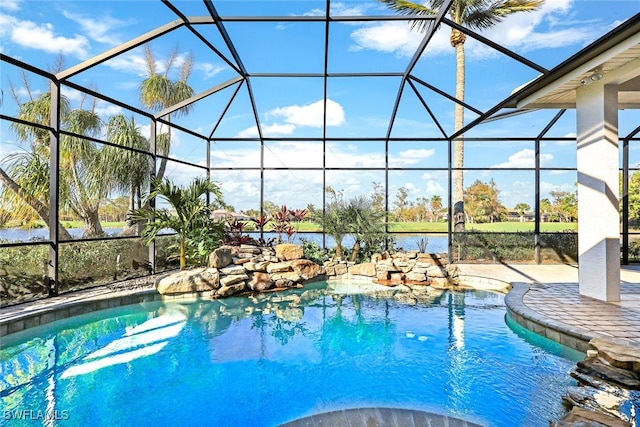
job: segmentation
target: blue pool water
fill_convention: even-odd
[[[503,295],[481,291],[451,292],[428,290],[419,295],[352,294],[353,284],[321,282],[297,290],[258,296],[199,302],[152,303],[97,312],[26,331],[30,336],[5,336],[0,354],[0,397],[5,425],[34,425],[33,418],[57,419],[46,425],[111,426],[209,425],[216,426],[273,426],[319,412],[368,406],[397,407],[430,411],[494,426],[543,426],[565,414],[560,397],[573,382],[567,373],[584,355],[527,332],[505,317]]]

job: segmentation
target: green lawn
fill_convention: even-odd
[[[466,223],[466,231],[508,232],[534,232],[534,222],[498,222],[496,223],[484,223],[480,224]],[[447,223],[440,222],[436,223],[427,222],[425,223],[390,223],[390,231],[395,232],[438,232],[447,233]],[[541,232],[556,232],[569,230],[572,231],[577,231],[577,223],[557,223],[541,223]]]
[[[499,222],[497,223],[490,223],[476,224],[466,223],[466,231],[512,232],[534,232],[534,222]],[[393,222],[389,224],[389,232],[413,232],[417,233],[421,232],[442,233],[447,233],[447,223],[441,222],[424,222],[420,223],[408,222]],[[555,223],[541,223],[541,232],[577,231],[577,223]],[[308,222],[300,223],[299,232],[304,232],[321,231],[320,227],[316,224]]]
[[[499,222],[495,223],[486,223],[480,224],[466,223],[466,231],[512,232],[533,232],[534,228],[534,222]],[[410,232],[447,233],[447,223],[441,222],[392,222],[388,224],[390,232]],[[571,223],[547,222],[541,224],[541,232],[577,231],[578,222]],[[318,224],[310,222],[303,222],[299,224],[298,232],[318,232],[322,230]],[[103,228],[121,228],[125,226],[125,222],[101,222]],[[63,226],[67,228],[82,228],[82,221],[62,221]],[[38,227],[44,227],[44,223],[39,220]]]

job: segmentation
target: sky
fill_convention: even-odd
[[[251,86],[263,135],[271,139],[264,143],[264,199],[296,208],[322,205],[323,184],[344,192],[346,198],[370,193],[375,182],[385,184],[385,141],[376,140],[387,136],[401,78],[395,77],[336,77],[327,79],[326,98],[327,109],[326,152],[320,142],[303,139],[323,137],[324,79],[315,77],[251,77]],[[160,1],[54,1],[2,0],[0,7],[0,52],[44,70],[54,70],[61,53],[64,70],[179,18]],[[447,202],[447,144],[440,141],[414,141],[410,138],[443,138],[439,125],[449,134],[453,131],[453,102],[429,88],[436,87],[450,95],[455,95],[455,55],[449,41],[450,27],[439,29],[413,68],[415,92],[406,86],[389,136],[410,140],[388,142],[388,167],[409,169],[389,171],[389,202],[391,206],[400,187],[406,188],[412,201],[437,195]],[[260,142],[250,140],[259,136],[246,85],[242,85],[225,114],[221,115],[239,84],[233,84],[196,103],[190,113],[172,120],[207,137],[215,130],[209,154],[204,140],[182,132],[174,132],[170,157],[206,166],[207,154],[213,167],[212,178],[221,184],[226,202],[237,210],[258,209],[260,197]],[[640,3],[635,0],[547,0],[538,12],[514,14],[481,35],[546,68],[552,68],[640,11]],[[325,22],[291,22],[284,19],[279,22],[224,22],[245,69],[250,73],[323,73],[324,65]],[[371,72],[404,72],[424,36],[404,22],[331,22],[327,68],[330,73]],[[465,166],[465,184],[493,179],[500,190],[501,203],[510,208],[521,202],[534,206],[534,160],[534,142],[483,141],[465,143]],[[156,72],[165,73],[168,55],[176,49],[176,60],[167,75],[177,79],[179,68],[191,54],[195,60],[188,82],[196,94],[227,83],[238,75],[231,65],[233,58],[214,24],[193,26],[217,51],[212,50],[184,26],[150,42]],[[466,102],[476,110],[485,111],[504,99],[519,86],[537,77],[540,73],[471,38],[466,41]],[[69,80],[141,109],[138,88],[148,71],[142,45],[74,76]],[[548,134],[559,140],[542,142],[541,197],[550,197],[550,191],[575,191],[575,143],[562,138],[575,137],[575,111],[567,111]],[[257,1],[229,0],[213,2],[221,16],[324,16],[326,1]],[[478,126],[465,136],[486,138],[535,137],[556,114],[556,110],[542,110]],[[12,92],[24,103],[28,92],[17,67],[1,63],[2,114],[15,115],[17,108]],[[377,16],[394,14],[377,1],[332,1],[331,16]],[[97,101],[96,110],[105,121],[114,114],[133,116],[146,136],[150,132],[149,120],[106,101]],[[0,124],[0,159],[28,146],[17,141],[4,120]],[[185,184],[204,170],[170,161],[166,174],[177,184]],[[202,1],[173,1],[181,12],[189,17],[209,15]],[[620,111],[619,128],[622,136],[640,124],[637,111]],[[29,86],[35,95],[47,90],[46,80],[30,73]],[[62,91],[76,107],[83,101],[80,93],[66,86]],[[640,168],[640,148],[636,142],[631,148],[631,165]],[[478,116],[470,109],[464,113],[467,124]],[[322,171],[303,169],[328,167],[324,181]],[[425,111],[422,101],[428,105],[437,122]],[[491,167],[520,170],[482,171]],[[339,140],[343,138],[372,138],[364,141]],[[358,168],[355,172],[335,168]]]

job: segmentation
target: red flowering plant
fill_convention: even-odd
[[[256,244],[255,240],[251,236],[242,234],[246,223],[236,220],[238,219],[235,219],[227,221],[227,228],[223,237],[222,243],[226,245],[238,246],[244,244]]]
[[[269,223],[270,219],[267,216],[263,215],[258,218],[252,218],[251,220],[256,226],[260,232],[260,237],[255,241],[258,245],[263,247],[272,246],[276,240],[275,238],[265,239],[263,236],[265,226]]]
[[[272,231],[274,231],[278,234],[277,241],[282,242],[283,235],[287,235],[287,242],[293,242],[298,231],[300,222],[308,215],[308,209],[288,209],[286,205],[282,205],[280,209],[271,214],[271,219],[273,222],[272,227]]]

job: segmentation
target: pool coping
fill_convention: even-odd
[[[209,292],[197,292],[169,295],[162,295],[157,292],[154,285],[155,277],[147,277],[143,284],[128,286],[122,281],[119,287],[114,285],[83,290],[61,295],[55,298],[48,298],[2,308],[0,312],[0,337],[22,332],[28,329],[75,316],[121,306],[162,301],[209,299]],[[465,287],[506,293],[505,298],[506,311],[511,318],[526,329],[579,351],[586,352],[589,340],[595,337],[606,337],[600,334],[557,322],[529,308],[523,301],[525,294],[530,290],[530,284],[522,282],[511,282],[479,275],[462,274],[458,277]]]
[[[505,295],[505,305],[507,313],[513,320],[526,329],[553,341],[582,352],[586,352],[589,348],[589,341],[595,337],[610,338],[596,332],[589,331],[562,323],[543,315],[528,307],[524,302],[524,296],[530,289],[532,284],[523,282],[511,282],[479,275],[466,275],[460,275],[461,281],[466,284],[472,284],[476,283],[481,285],[488,284],[497,287],[501,286],[511,288]],[[541,285],[541,283],[534,283],[534,285]]]

